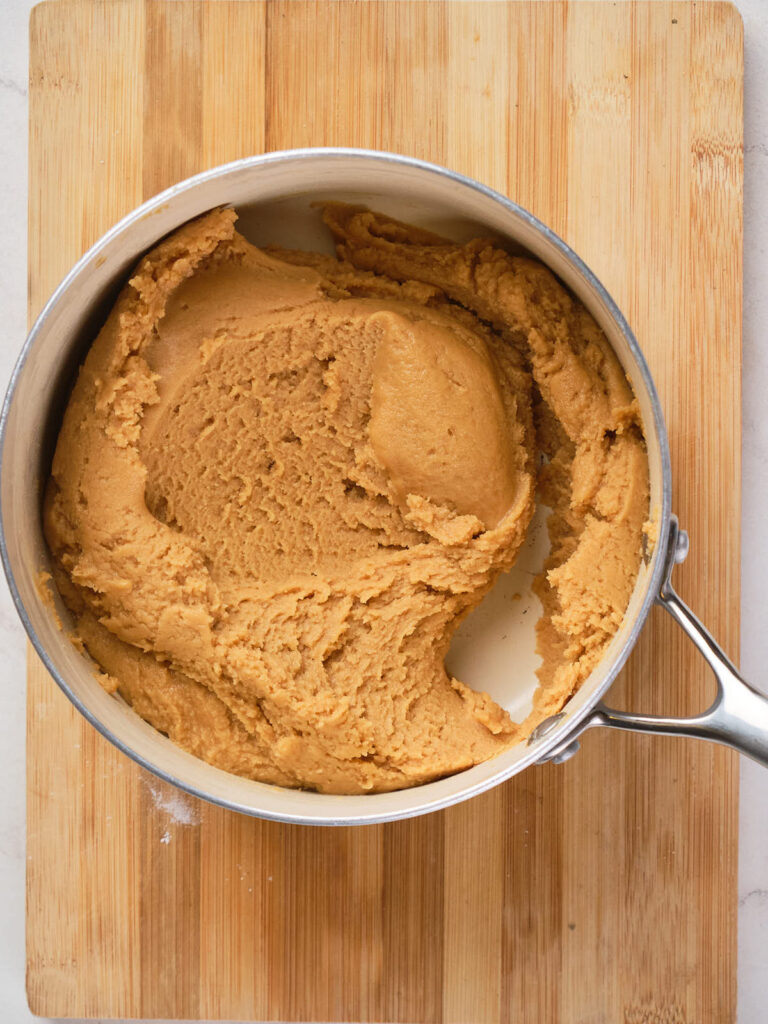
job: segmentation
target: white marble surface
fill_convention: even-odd
[[[745,211],[743,499],[742,668],[745,675],[767,690],[768,634],[764,624],[764,579],[768,570],[768,540],[763,510],[768,502],[768,419],[765,397],[768,392],[768,126],[768,0],[736,0],[745,22],[746,66],[745,101]],[[3,580],[0,584],[0,648],[3,652],[4,705],[0,723],[0,776],[3,780],[4,799],[0,821],[0,875],[3,895],[0,901],[0,1019],[17,1024],[34,1020],[27,1007],[24,986],[24,719],[24,636]],[[3,0],[0,54],[0,208],[5,219],[0,251],[0,309],[5,343],[0,347],[0,389],[2,393],[25,335],[26,318],[27,74],[28,52],[27,26],[31,0]],[[739,878],[738,1020],[742,1024],[765,1024],[768,1013],[768,772],[742,759]]]

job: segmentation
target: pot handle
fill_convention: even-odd
[[[675,620],[698,649],[713,672],[717,682],[717,694],[711,706],[700,715],[688,718],[671,718],[636,714],[614,710],[602,704],[597,704],[584,727],[600,726],[661,734],[672,734],[712,740],[725,744],[752,758],[763,766],[768,767],[768,698],[753,687],[742,677],[712,636],[676,593],[670,582],[670,576],[675,564],[684,560],[688,552],[688,536],[679,527],[676,517],[672,515],[664,578],[656,600]]]

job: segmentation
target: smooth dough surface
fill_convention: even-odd
[[[648,468],[637,404],[613,352],[590,316],[543,266],[478,240],[462,246],[361,208],[329,203],[322,212],[339,256],[255,248],[235,231],[236,213],[218,209],[182,227],[142,259],[85,359],[65,413],[45,499],[44,524],[60,592],[75,617],[78,638],[102,669],[101,681],[176,743],[220,768],[263,781],[341,793],[394,789],[421,783],[483,761],[525,737],[541,719],[559,709],[595,666],[622,621],[640,565],[643,524],[648,516]],[[476,693],[447,673],[443,661],[457,625],[516,559],[534,509],[536,490],[548,507],[552,551],[537,587],[545,611],[537,627],[542,664],[532,713],[518,724],[485,693]]]

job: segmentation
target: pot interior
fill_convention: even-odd
[[[562,740],[610,684],[635,639],[657,588],[669,510],[668,462],[663,426],[648,372],[621,317],[599,285],[555,237],[525,213],[457,177],[417,163],[363,153],[308,151],[238,162],[175,187],[138,210],[105,236],[77,265],[54,296],[32,331],[6,403],[2,455],[2,511],[6,566],[19,610],[36,648],[63,689],[97,728],[137,761],[190,792],[241,811],[279,819],[324,824],[372,822],[422,813],[473,795],[526,767]],[[490,234],[512,251],[529,253],[547,264],[588,307],[614,347],[638,398],[645,427],[650,467],[652,516],[660,523],[659,542],[648,564],[642,566],[624,624],[598,667],[568,704],[556,729],[535,742],[520,745],[483,764],[446,779],[396,793],[361,796],[330,796],[269,786],[230,775],[187,754],[139,718],[123,701],[107,695],[95,679],[93,663],[76,650],[67,637],[70,617],[57,595],[53,598],[63,631],[39,587],[40,574],[50,567],[41,528],[40,502],[60,421],[74,375],[133,264],[144,251],[187,220],[219,204],[234,205],[239,215],[238,229],[254,243],[333,251],[314,203],[325,198],[361,203],[459,241]],[[539,509],[518,562],[459,628],[448,656],[449,668],[472,687],[486,690],[518,720],[528,712],[536,685],[535,625],[541,610],[530,584],[547,554],[546,509]]]

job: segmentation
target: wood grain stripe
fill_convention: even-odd
[[[382,943],[384,985],[378,1019],[384,1021],[414,1020],[428,1024],[442,1020],[444,922],[445,814],[435,814],[388,825],[383,828],[383,883],[381,894],[383,904]]]
[[[266,2],[262,0],[246,3],[235,0],[220,0],[215,3],[204,4],[202,10],[201,78],[202,83],[201,170],[262,152],[267,148],[265,141],[266,107]]]
[[[140,886],[137,895],[141,926],[139,948],[141,1016],[197,1018],[200,1014],[201,918],[200,818],[195,804],[172,787],[145,773],[142,778],[141,800],[138,818]]]
[[[696,239],[696,259],[691,261],[690,294],[698,298],[691,305],[689,344],[697,363],[699,400],[690,402],[700,413],[696,426],[699,456],[696,477],[685,476],[690,493],[688,510],[703,517],[691,520],[697,556],[684,580],[685,592],[725,649],[737,662],[739,654],[741,464],[741,351],[743,222],[742,217],[743,148],[743,76],[733,69],[732,54],[743,60],[743,25],[737,9],[727,2],[692,8],[689,58],[692,70],[688,117],[690,126],[688,167],[691,183],[691,237]],[[738,756],[723,748],[712,748],[701,756],[696,801],[689,809],[691,842],[687,866],[691,879],[691,897],[697,909],[699,933],[707,938],[699,952],[692,929],[688,936],[688,957],[700,970],[700,985],[689,980],[688,993],[698,1015],[725,1022],[736,1019],[736,994],[732,979],[718,968],[737,943],[737,908],[736,901],[738,822]],[[705,879],[717,872],[721,889],[732,897],[709,904],[712,889]],[[707,679],[702,689],[708,696],[713,689],[699,661],[696,675]],[[702,453],[720,449],[720,458],[708,460]]]
[[[149,0],[146,4],[146,41],[144,63],[144,99],[143,106],[144,128],[143,188],[145,199],[200,170],[204,159],[202,135],[203,129],[202,91],[203,83],[202,49],[203,5],[189,0],[179,3],[168,0]]]
[[[444,815],[443,956],[443,985],[442,1020],[459,1024],[473,1019],[494,1022],[502,1020],[502,949],[506,836],[505,797],[509,787],[499,787],[471,802],[449,810]]]

